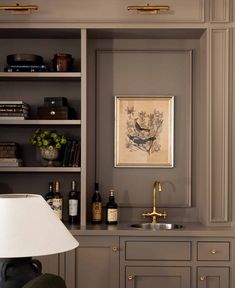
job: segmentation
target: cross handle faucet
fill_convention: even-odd
[[[165,219],[167,217],[167,213],[165,211],[163,212],[158,212],[157,209],[157,191],[160,192],[162,191],[162,186],[160,182],[161,181],[156,180],[154,183],[153,196],[153,211],[151,212],[146,212],[142,213],[142,216],[145,217],[152,217],[152,223],[157,223],[157,217],[163,217]]]

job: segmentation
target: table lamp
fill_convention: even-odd
[[[41,274],[41,265],[39,261],[31,257],[55,254],[71,250],[77,247],[78,243],[43,198],[43,196],[31,194],[0,194],[0,288],[19,288],[32,279]]]

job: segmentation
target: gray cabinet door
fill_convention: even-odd
[[[198,267],[197,272],[198,270],[198,283],[197,288],[228,288],[230,287],[229,282],[229,267]]]
[[[75,269],[76,273],[74,287],[70,284],[68,288],[119,288],[119,237],[105,236],[81,236],[76,239],[79,241],[79,247],[75,251]]]
[[[57,275],[60,275],[60,254],[56,254],[52,255],[49,255],[45,256],[35,257],[35,259],[39,260],[41,262],[42,266],[42,272],[45,273],[49,273]]]
[[[163,288],[161,287],[168,288],[187,288],[191,287],[190,282],[190,271],[191,271],[190,267],[161,267],[163,266],[155,267],[145,267],[126,267],[126,288]]]

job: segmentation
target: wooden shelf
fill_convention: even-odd
[[[79,167],[0,167],[0,172],[34,172],[38,173],[51,172],[57,173],[62,172],[64,173],[69,172],[67,173],[76,172],[81,172],[81,168]]]
[[[13,80],[57,80],[61,81],[62,79],[71,80],[76,80],[81,78],[81,72],[0,72],[0,81]]]
[[[54,125],[52,126],[57,125],[81,125],[81,120],[6,120],[8,119],[2,120],[1,118],[0,123],[0,125]]]

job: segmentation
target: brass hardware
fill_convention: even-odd
[[[133,280],[134,278],[134,276],[132,275],[128,275],[128,280]]]
[[[163,212],[157,212],[157,191],[156,187],[157,187],[159,192],[163,191],[162,190],[162,186],[160,182],[159,181],[155,181],[154,183],[153,198],[153,211],[148,213],[142,213],[142,215],[144,218],[147,217],[152,217],[152,222],[153,224],[157,223],[157,217],[163,217],[165,219],[167,217],[167,213],[165,211]]]
[[[165,5],[152,5],[146,4],[148,5],[144,5],[128,6],[127,9],[128,11],[132,10],[136,10],[138,14],[158,14],[159,11],[169,11],[170,7],[171,6]]]
[[[53,115],[53,117],[56,113],[53,109],[51,112],[50,110],[50,115]]]
[[[30,14],[32,10],[38,10],[38,6],[36,5],[21,5],[17,3],[16,5],[0,5],[0,10],[3,10],[12,12],[14,14],[23,14],[25,13]]]
[[[205,276],[200,276],[200,281],[205,281]]]
[[[209,252],[214,255],[215,254],[218,252],[214,249],[213,249]]]
[[[118,247],[114,246],[113,245],[112,250],[113,252],[117,252],[118,251]]]

